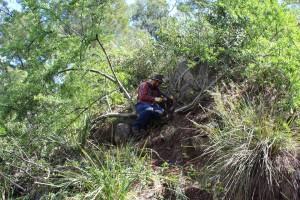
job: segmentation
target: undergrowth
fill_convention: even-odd
[[[155,175],[149,164],[149,157],[137,152],[133,147],[127,146],[120,148],[112,147],[114,148],[101,148],[93,146],[92,150],[87,151],[82,149],[82,161],[70,161],[66,163],[62,170],[60,170],[47,182],[42,183],[42,182],[36,184],[46,185],[52,188],[58,188],[58,191],[46,195],[45,198],[59,198],[86,199],[128,199],[129,197],[133,198],[140,191],[150,185]]]
[[[122,199],[139,199],[148,196],[157,199],[163,199],[166,194],[170,191],[181,199],[186,199],[180,188],[181,184],[180,179],[180,174],[169,174],[165,172],[168,169],[163,167],[155,170],[151,162],[151,153],[146,149],[137,149],[129,143],[123,146],[116,146],[96,145],[89,141],[83,149],[78,143],[77,147],[71,148],[70,144],[66,143],[65,146],[54,148],[48,158],[35,155],[30,149],[22,149],[18,144],[17,140],[10,143],[6,143],[2,140],[3,148],[0,152],[1,159],[0,166],[0,175],[3,180],[0,184],[0,194],[2,199],[90,199],[103,199],[107,200]]]
[[[240,94],[224,93],[218,91],[213,94],[215,104],[214,109],[210,111],[215,113],[216,118],[206,125],[199,125],[199,127],[207,132],[209,136],[211,144],[206,148],[205,155],[210,155],[210,163],[208,167],[209,171],[217,177],[224,187],[226,199],[296,199],[299,188],[299,181],[296,177],[296,171],[299,166],[299,162],[295,156],[295,149],[297,141],[297,129],[295,129],[296,120],[287,120],[288,113],[281,112],[281,114],[272,110],[272,106],[263,101],[257,102],[253,102],[245,98],[245,95]]]

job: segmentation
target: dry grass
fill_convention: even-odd
[[[219,117],[206,126],[202,126],[202,129],[209,133],[211,144],[206,150],[205,153],[211,156],[211,163],[208,169],[218,174],[225,190],[225,199],[232,199],[297,199],[299,187],[296,176],[297,170],[300,166],[298,161],[295,156],[295,148],[297,144],[296,140],[294,136],[298,134],[295,130],[290,128],[293,122],[285,122],[286,117],[281,115],[272,115],[269,108],[262,101],[258,105],[245,100],[241,95],[227,95],[217,92],[213,94],[215,102],[215,107],[212,111]]]

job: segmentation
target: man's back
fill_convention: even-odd
[[[161,94],[161,93],[158,87],[154,87],[152,84],[147,81],[143,81],[139,86],[138,91],[138,96],[137,98],[138,102],[145,103],[150,103],[150,104],[154,103],[154,99],[155,97],[159,97]]]

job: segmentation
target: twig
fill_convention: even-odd
[[[168,12],[169,13],[171,13],[177,5],[177,0],[175,0],[175,2],[173,6]]]
[[[166,162],[166,160],[162,158],[158,152],[151,148],[150,149],[149,148],[150,152],[155,154],[158,158],[159,159],[164,162]]]
[[[22,68],[25,68],[25,66],[23,62],[21,57],[18,55],[16,55],[21,64]]]
[[[57,72],[57,74],[63,73],[69,71],[86,71],[96,73],[101,75],[113,82],[116,83],[117,83],[116,79],[109,75],[103,72],[93,69],[87,69],[73,68],[69,68],[71,69],[67,69]]]
[[[0,176],[1,176],[6,179],[12,184],[24,192],[27,190],[12,180],[10,178],[0,171]]]
[[[13,16],[7,8],[8,11],[6,11],[0,8],[0,13],[2,10],[2,12],[11,17],[13,17]]]
[[[107,104],[109,111],[112,112],[111,106],[109,102],[108,96],[106,94],[105,99],[105,100]]]

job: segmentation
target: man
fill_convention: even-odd
[[[164,100],[164,96],[159,89],[160,84],[163,83],[163,75],[156,75],[154,76],[148,80],[143,82],[139,85],[138,92],[137,103],[135,106],[138,117],[134,123],[133,122],[132,130],[133,134],[137,136],[141,136],[145,134],[145,130],[151,119],[159,118],[164,113],[164,109],[158,104]]]

